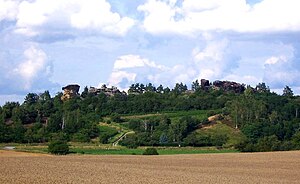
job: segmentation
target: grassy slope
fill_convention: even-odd
[[[155,117],[166,116],[170,118],[173,122],[174,120],[176,121],[185,116],[192,116],[199,119],[199,120],[203,120],[207,118],[208,117],[207,113],[210,111],[206,110],[192,110],[190,111],[183,111],[171,112],[157,113],[153,114],[135,115],[126,115],[122,116],[122,120],[123,119],[127,122],[131,119],[145,119]],[[219,110],[215,111],[218,112],[218,111]]]
[[[199,134],[214,135],[219,134],[223,134],[227,135],[229,139],[228,140],[224,147],[231,147],[237,143],[244,138],[244,136],[240,131],[240,130],[233,128],[232,127],[225,124],[220,121],[217,121],[216,123],[210,126],[207,126],[197,130],[195,131]]]

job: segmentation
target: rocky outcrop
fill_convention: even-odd
[[[108,96],[115,96],[113,95],[119,94],[126,95],[126,93],[125,92],[121,92],[118,88],[113,86],[110,88],[105,85],[102,85],[101,88],[90,87],[88,91],[90,93],[97,95],[101,93],[103,93]]]
[[[235,82],[227,81],[220,81],[216,80],[218,81],[213,82],[213,89],[218,90],[222,90],[228,92],[243,93],[245,89],[245,85],[244,84],[240,84]]]
[[[67,100],[73,98],[77,96],[79,96],[79,92],[80,86],[76,84],[70,84],[72,85],[68,85],[62,88],[63,92],[63,94],[61,98],[61,100],[64,100],[62,101]]]
[[[201,79],[201,89],[204,89],[205,90],[209,88],[210,87],[209,80],[203,79]]]

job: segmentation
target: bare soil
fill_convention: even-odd
[[[64,156],[56,156],[41,154],[24,153],[12,151],[0,151],[0,183],[156,183],[241,183],[300,183],[300,151],[263,153],[238,153],[216,154],[184,155],[152,156],[137,156],[133,155],[121,156],[70,155]]]

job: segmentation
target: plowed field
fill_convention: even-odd
[[[178,183],[261,183],[300,183],[300,151],[284,152],[262,153],[238,153],[216,154],[186,155],[156,156],[112,156],[78,155],[56,156],[38,154],[22,153],[11,151],[0,151],[0,183],[94,183]]]

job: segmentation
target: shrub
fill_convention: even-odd
[[[69,153],[69,146],[66,142],[58,140],[59,141],[53,141],[49,143],[48,148],[48,152],[52,154],[61,155],[65,155]]]
[[[119,123],[123,122],[122,118],[121,117],[119,114],[113,113],[111,116],[111,121],[114,122]]]
[[[159,154],[155,148],[147,148],[143,153],[143,155],[159,155]]]
[[[121,145],[124,146],[125,146],[130,149],[134,149],[138,147],[138,139],[136,135],[134,134],[130,134],[126,136],[126,138],[121,141],[120,142]]]
[[[108,144],[108,142],[111,136],[107,133],[102,133],[99,137],[99,139],[100,143],[104,144]]]
[[[77,142],[90,142],[90,138],[88,134],[84,132],[77,132],[79,133],[75,133],[72,137],[72,141]]]

